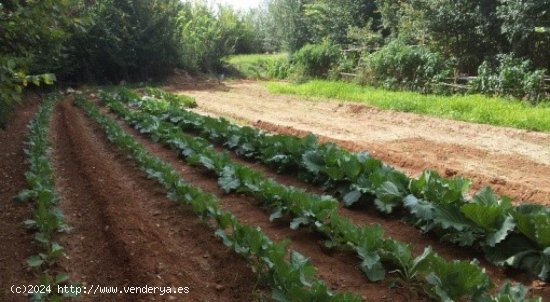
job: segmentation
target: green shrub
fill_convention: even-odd
[[[526,98],[534,103],[538,103],[544,96],[544,78],[545,70],[533,70],[530,60],[526,60],[514,57],[513,54],[502,54],[497,56],[498,66],[492,66],[489,62],[485,61],[479,66],[478,73],[478,77],[471,82],[473,91],[494,95],[509,95],[520,98]]]
[[[194,108],[198,106],[194,98],[189,96],[180,94],[175,94],[158,88],[150,87],[146,87],[144,91],[146,95],[154,98],[158,98],[162,99],[166,101],[171,105],[177,108]],[[121,88],[119,94],[126,93]],[[138,97],[131,97],[127,99],[135,99]]]
[[[287,57],[271,61],[267,69],[269,77],[275,79],[285,79],[289,76],[291,68],[290,62],[289,61]]]
[[[227,59],[227,63],[231,65],[237,72],[239,76],[251,79],[284,79],[288,77],[290,70],[290,64],[288,54],[284,53],[280,53],[276,54],[256,54],[238,55],[232,56]]]
[[[333,67],[337,65],[341,55],[339,48],[326,41],[320,44],[308,44],[293,54],[292,58],[292,62],[294,66],[294,70],[301,76],[306,77],[322,78],[327,77],[329,70]]]
[[[382,86],[389,89],[407,89],[425,92],[429,92],[433,90],[432,84],[440,82],[445,78],[452,75],[452,67],[448,60],[445,60],[441,54],[433,52],[422,46],[416,45],[408,45],[398,41],[393,41],[381,49],[362,58],[358,79],[361,83],[377,86]]]

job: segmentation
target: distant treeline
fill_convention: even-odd
[[[161,78],[178,68],[193,72],[218,72],[222,66],[222,58],[230,54],[287,51],[293,54],[293,60],[307,62],[299,66],[304,75],[320,77],[349,73],[359,74],[363,82],[384,87],[413,89],[429,92],[439,89],[434,83],[463,74],[480,75],[472,86],[481,91],[539,99],[543,75],[550,65],[550,0],[267,0],[257,9],[240,13],[223,6],[208,6],[199,1],[163,0],[5,0],[0,3],[0,124],[13,104],[19,101],[25,86],[52,83],[55,79],[67,82],[117,83],[122,80],[139,81]]]
[[[221,67],[221,58],[229,54],[259,52],[264,49],[252,21],[255,16],[251,13],[239,13],[228,7],[220,6],[210,7],[198,1],[162,0],[43,0],[37,1],[8,0],[0,2],[0,125],[13,104],[18,102],[24,88],[30,85],[47,84],[55,80],[69,82],[117,83],[122,80],[129,81],[141,81],[160,78],[179,68],[192,72],[207,71],[218,71]]]

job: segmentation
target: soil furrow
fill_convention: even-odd
[[[244,260],[233,254],[214,237],[212,230],[189,211],[167,200],[160,187],[148,179],[125,157],[108,144],[102,132],[76,108],[67,101],[59,105],[54,122],[55,161],[58,189],[62,197],[61,207],[73,229],[71,233],[60,238],[68,258],[61,263],[74,280],[82,281],[85,285],[120,286],[156,286],[189,287],[189,294],[165,295],[111,295],[83,296],[86,301],[248,301],[255,300],[257,292],[252,281],[255,277]]]
[[[0,250],[0,301],[29,301],[26,296],[11,294],[11,285],[20,286],[37,283],[38,277],[29,271],[25,262],[28,257],[39,252],[39,247],[35,244],[31,233],[27,231],[22,222],[31,218],[33,205],[29,203],[15,203],[12,198],[26,187],[25,174],[29,166],[25,163],[24,144],[28,132],[27,126],[37,110],[39,102],[38,96],[27,97],[22,105],[13,110],[13,114],[7,123],[6,130],[0,130],[0,239],[2,246]]]

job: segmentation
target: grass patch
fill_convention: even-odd
[[[231,56],[226,59],[226,62],[236,69],[241,76],[250,79],[264,79],[281,78],[287,74],[280,74],[285,73],[288,68],[288,53],[278,53],[276,54],[259,54],[237,55]]]
[[[537,131],[550,132],[550,105],[546,103],[538,106],[533,106],[524,102],[504,98],[490,97],[478,94],[446,96],[436,95],[426,95],[415,92],[390,91],[356,84],[336,81],[315,80],[301,84],[297,84],[273,82],[266,83],[268,91],[272,93],[297,95],[305,97],[324,98],[329,98],[352,102],[364,103],[382,109],[417,113],[463,121],[511,127]]]

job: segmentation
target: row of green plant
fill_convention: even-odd
[[[158,99],[161,99],[166,102],[169,107],[182,108],[193,108],[197,107],[195,99],[186,95],[170,93],[158,88],[152,87],[146,87],[144,90],[147,96]]]
[[[63,248],[55,239],[57,233],[69,231],[69,226],[65,223],[63,215],[57,206],[59,202],[59,197],[55,189],[53,168],[50,160],[51,146],[48,140],[48,133],[51,113],[58,99],[58,95],[50,95],[42,103],[35,117],[29,124],[29,132],[25,150],[26,160],[29,166],[29,171],[25,174],[28,188],[20,192],[16,198],[17,202],[34,202],[33,218],[23,222],[27,228],[34,231],[33,239],[41,246],[41,252],[28,258],[27,263],[28,267],[41,274],[39,284],[43,285],[43,291],[37,291],[29,296],[32,301],[61,301],[62,297],[72,297],[71,293],[60,295],[57,291],[57,285],[66,284],[70,281],[67,274],[60,272],[56,265],[57,260],[63,255]]]
[[[226,193],[235,192],[251,195],[273,210],[270,219],[274,220],[288,214],[293,218],[289,226],[294,229],[304,226],[316,230],[326,238],[325,245],[330,248],[337,248],[355,251],[361,260],[360,268],[371,281],[379,281],[384,279],[387,271],[391,271],[396,277],[407,284],[412,290],[418,287],[423,288],[431,297],[444,300],[466,297],[485,300],[491,299],[485,292],[491,287],[491,283],[484,271],[479,268],[476,262],[453,261],[449,262],[438,256],[428,247],[421,256],[413,257],[410,246],[395,240],[384,237],[382,229],[379,225],[359,227],[337,213],[337,201],[327,196],[323,197],[281,185],[262,174],[245,166],[233,163],[226,154],[219,153],[203,139],[185,135],[180,129],[152,115],[141,112],[133,112],[123,106],[120,101],[132,101],[128,93],[111,95],[103,94],[102,99],[107,106],[143,134],[147,134],[153,140],[164,144],[174,149],[191,165],[200,166],[216,174],[220,188]],[[133,103],[132,107],[155,104],[146,99],[139,103]]]
[[[224,244],[249,261],[255,271],[269,282],[273,290],[272,297],[275,301],[360,301],[359,297],[349,293],[342,293],[334,294],[321,282],[314,278],[315,268],[304,256],[295,251],[287,252],[287,242],[272,242],[260,229],[239,223],[234,215],[220,208],[219,201],[214,195],[206,193],[184,181],[175,169],[157,157],[151,154],[130,135],[125,132],[117,123],[99,112],[93,104],[81,97],[77,97],[75,103],[85,111],[87,115],[100,125],[109,140],[134,160],[138,166],[149,178],[157,181],[163,186],[169,199],[180,204],[190,206],[195,213],[214,228],[216,236],[222,240]]]
[[[304,181],[321,185],[329,192],[340,198],[345,206],[349,207],[359,202],[369,204],[373,203],[378,211],[403,217],[423,231],[433,233],[443,240],[462,246],[474,247],[482,251],[490,262],[499,266],[509,266],[524,270],[547,281],[550,276],[550,209],[541,205],[530,204],[512,205],[510,197],[496,195],[490,187],[483,188],[470,199],[465,197],[471,181],[462,177],[446,179],[431,171],[426,171],[416,178],[409,178],[402,173],[365,153],[352,153],[332,144],[320,144],[312,134],[303,138],[285,135],[271,135],[250,127],[240,127],[225,120],[202,116],[191,112],[174,108],[167,110],[155,102],[141,101],[141,109],[159,116],[162,121],[170,122],[187,131],[195,131],[202,136],[231,150],[240,156],[262,162],[282,173],[293,173]]]

